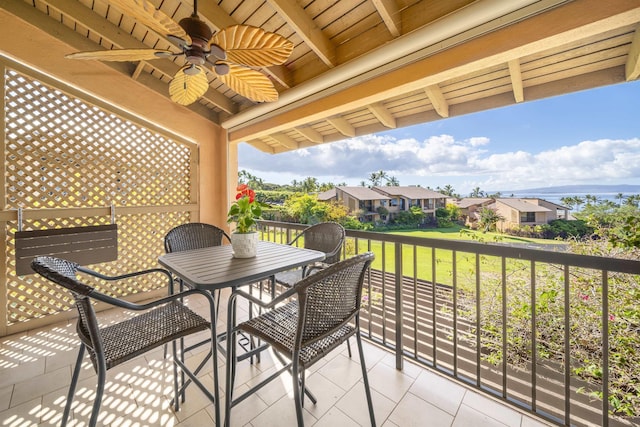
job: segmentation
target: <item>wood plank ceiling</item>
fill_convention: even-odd
[[[599,0],[422,0],[199,0],[198,13],[215,31],[236,24],[253,25],[282,35],[295,43],[293,53],[285,64],[264,69],[281,95],[276,103],[255,104],[231,91],[209,70],[210,88],[198,102],[186,108],[226,127],[231,143],[247,142],[266,152],[276,153],[357,136],[594,87],[637,79],[640,74],[640,3],[636,0],[603,1]],[[168,40],[109,5],[108,0],[3,0],[0,7],[31,23],[50,19],[57,24],[41,26],[76,49],[151,48],[177,50]],[[110,65],[153,90],[167,94],[172,75],[185,63],[182,57],[132,63],[114,63]],[[194,0],[148,0],[176,21],[191,14]]]

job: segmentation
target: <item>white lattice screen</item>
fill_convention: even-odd
[[[172,211],[171,207],[191,204],[191,161],[196,154],[195,147],[175,140],[74,97],[68,95],[23,73],[6,68],[4,75],[4,166],[4,211],[20,208],[27,210],[90,208],[115,206],[119,234],[118,261],[94,266],[106,274],[114,274],[157,266],[157,258],[163,251],[163,235],[175,225],[189,221],[189,211]],[[6,224],[6,297],[8,325],[25,321],[70,308],[70,301],[52,285],[34,275],[15,276],[14,234],[17,228],[15,220]],[[112,220],[109,215],[94,216],[55,217],[23,221],[23,231],[76,226],[107,224]],[[154,289],[154,284],[138,280],[126,289],[101,286],[102,290],[113,295],[124,296]],[[122,210],[135,214],[121,214]]]

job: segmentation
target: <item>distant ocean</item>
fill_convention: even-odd
[[[618,194],[621,193],[626,197],[627,196],[640,194],[640,185],[634,184],[623,184],[619,185],[570,185],[535,188],[512,190],[500,190],[501,197],[534,198],[540,198],[556,204],[563,205],[561,198],[578,196],[583,198],[587,195],[591,195],[596,197],[600,200],[608,200],[619,204]],[[495,194],[497,191],[490,191],[489,194]]]
[[[576,196],[584,198],[588,194],[595,196],[600,200],[609,200],[615,203],[619,203],[618,193],[605,192],[601,193],[591,192],[593,193],[551,193],[529,192],[515,192],[510,193],[502,192],[502,197],[531,198],[540,198],[556,204],[563,205],[561,199],[565,197],[571,197]],[[623,193],[625,196],[638,193]]]

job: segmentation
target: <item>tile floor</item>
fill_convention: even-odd
[[[377,424],[381,426],[495,426],[530,427],[547,425],[485,396],[420,367],[407,362],[403,371],[396,370],[394,355],[365,341],[365,355],[373,397]],[[66,395],[77,353],[78,342],[74,322],[70,321],[0,339],[0,426],[42,426],[59,425]],[[163,359],[162,349],[158,349],[109,371],[98,425],[121,426],[200,426],[214,425],[214,406],[193,386],[187,391],[187,400],[177,413],[170,406],[171,392],[171,364]],[[351,360],[344,345],[309,369],[307,384],[319,400],[315,407],[307,400],[305,407],[305,426],[331,427],[370,425],[357,353]],[[232,426],[247,426],[258,427],[295,425],[295,410],[291,395],[290,377],[282,376],[232,410]],[[86,358],[76,393],[73,416],[68,425],[82,426],[87,424],[94,395],[96,377],[90,362]],[[276,368],[272,356],[265,353],[260,363],[241,362],[238,366],[237,389],[241,390]],[[113,310],[102,314],[103,322],[120,319],[127,313]],[[213,385],[212,368],[210,363],[200,377],[209,385]],[[224,385],[224,359],[219,358],[220,386]],[[188,362],[193,364],[200,360],[202,350],[196,354],[189,354]],[[197,310],[203,309],[197,300],[188,302]],[[224,324],[221,320],[217,328],[224,330]]]

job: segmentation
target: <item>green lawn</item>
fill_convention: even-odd
[[[415,247],[415,255],[413,246],[404,245],[403,250],[403,276],[413,276],[414,272],[417,278],[429,281],[433,280],[434,264],[436,282],[448,285],[453,285],[454,254],[451,250],[435,249],[435,257],[431,248]],[[452,227],[444,229],[393,231],[387,232],[391,234],[427,238],[479,241],[489,243],[517,243],[546,245],[559,243],[558,241],[541,239],[519,238],[496,233],[485,233],[474,231],[459,232],[463,227]],[[461,288],[474,289],[477,271],[476,266],[476,257],[473,253],[456,252],[455,256],[457,285]],[[377,255],[372,268],[391,273],[395,272],[395,262],[394,245],[390,243],[383,244],[379,241],[372,241],[370,249]],[[480,264],[480,273],[485,277],[490,276],[497,277],[501,276],[501,259],[497,257],[485,256],[480,256],[478,260]],[[507,260],[507,271],[518,270],[522,268],[522,261],[514,260]],[[360,241],[359,246],[359,253],[368,250],[367,243]]]
[[[490,243],[514,243],[537,244],[545,245],[552,244],[558,244],[558,241],[546,239],[541,239],[517,237],[499,233],[491,232],[484,233],[480,231],[470,230],[461,226],[453,226],[453,227],[434,229],[423,229],[396,231],[389,231],[388,233],[392,234],[416,237],[442,239],[465,240],[472,241],[472,240]]]

